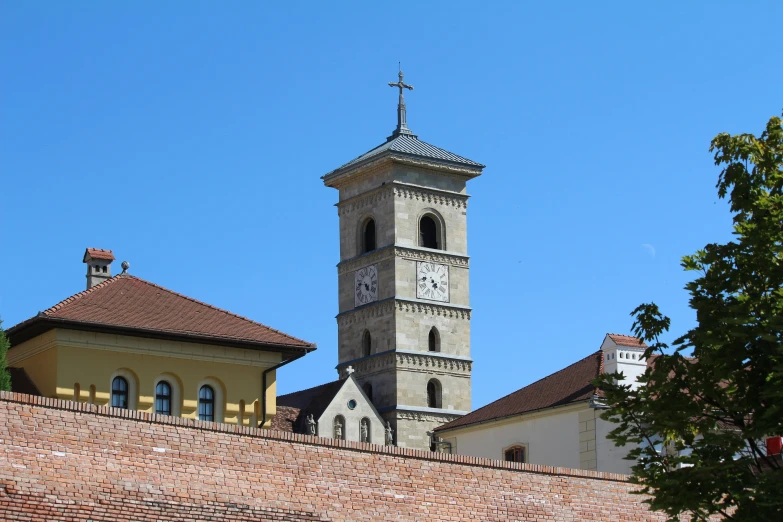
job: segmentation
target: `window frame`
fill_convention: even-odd
[[[442,385],[438,379],[432,378],[427,381],[427,386],[426,390],[427,396],[427,407],[434,409],[442,409]],[[433,392],[431,396],[430,392],[430,388],[431,384],[433,387]]]
[[[442,216],[436,211],[433,209],[429,208],[424,210],[418,217],[416,230],[417,238],[416,244],[420,247],[435,250],[439,250],[443,251],[447,250],[446,231],[445,222]],[[422,231],[422,222],[425,217],[431,219],[435,227],[435,247],[429,246],[425,246]]]
[[[155,385],[155,414],[171,416],[173,411],[173,388],[169,381],[160,378]],[[165,401],[169,404],[167,410],[159,408],[159,401]],[[167,388],[167,393],[163,394],[159,389],[162,385]]]
[[[515,443],[511,445],[503,448],[501,455],[502,460],[506,462],[528,463],[529,461],[528,445],[523,443]],[[521,454],[523,460],[516,460],[507,458],[509,452],[514,452],[517,454]]]
[[[220,423],[224,422],[226,390],[222,382],[213,377],[207,377],[197,384],[195,391],[196,391],[196,402],[197,406],[196,413],[196,418],[199,418],[198,401],[201,388],[206,385],[211,387],[214,393],[214,418],[214,422]]]
[[[430,352],[437,353],[441,352],[441,340],[439,330],[433,325],[428,332],[428,351]]]
[[[365,219],[362,226],[361,234],[361,246],[362,254],[371,252],[377,249],[377,223],[373,217]],[[368,231],[371,224],[372,228],[372,244],[368,245]]]
[[[215,389],[209,384],[204,384],[199,387],[197,404],[198,404],[197,416],[199,420],[207,422],[216,422],[215,401],[216,396]],[[202,413],[202,405],[209,406],[211,407],[211,414]],[[202,397],[202,391],[208,390],[211,395],[209,398]],[[205,417],[212,417],[210,418],[203,418]]]
[[[372,337],[369,331],[369,329],[365,329],[362,335],[361,345],[362,351],[362,357],[369,357],[372,353]]]
[[[127,410],[137,410],[138,388],[138,379],[134,372],[133,372],[127,368],[118,369],[110,375],[108,384],[109,386],[109,398],[106,404],[111,407],[113,403],[112,395],[113,385],[115,377],[121,377],[125,379],[128,385],[127,404]]]
[[[129,406],[130,385],[127,379],[121,375],[117,375],[112,378],[111,385],[110,401],[111,407],[125,409],[130,409]],[[115,404],[115,397],[124,397],[124,405]],[[125,390],[115,388],[115,383],[124,383]]]

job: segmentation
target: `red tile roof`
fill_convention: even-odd
[[[143,335],[149,337],[164,337],[168,335],[190,341],[203,341],[215,343],[235,342],[256,347],[272,345],[279,347],[309,350],[315,349],[315,345],[235,314],[204,303],[128,274],[120,274],[70,297],[32,318],[9,329],[8,334],[14,342],[14,336],[32,323],[49,322],[50,329],[65,322],[72,328],[101,326],[121,330],[130,335]]]
[[[436,432],[500,419],[525,413],[587,400],[595,393],[596,389],[591,382],[603,372],[603,351],[598,351],[563,369],[453,421],[434,429]]]
[[[619,334],[610,334],[606,334],[616,345],[634,347],[648,347],[641,339],[635,337]]]
[[[276,414],[272,419],[270,429],[292,433],[294,433],[297,421],[301,410],[297,408],[277,405]]]
[[[111,261],[115,260],[115,256],[113,254],[111,250],[107,250],[91,248],[87,248],[84,257],[84,261],[86,261],[88,256],[93,259],[99,259]]]

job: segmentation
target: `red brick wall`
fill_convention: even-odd
[[[159,416],[0,391],[0,520],[185,521],[208,520],[451,520],[645,521],[666,519],[648,511],[622,475],[526,465],[349,442]]]

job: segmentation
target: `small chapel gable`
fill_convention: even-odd
[[[315,435],[326,438],[383,444],[387,443],[386,424],[375,408],[365,392],[358,384],[353,375],[349,374],[346,378],[278,397],[277,404],[279,410],[286,411],[292,419],[288,425],[290,430],[297,433]],[[277,429],[284,429],[280,423]],[[295,411],[295,419],[291,413]]]

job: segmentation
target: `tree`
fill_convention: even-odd
[[[780,458],[766,455],[764,437],[783,434],[783,131],[780,118],[773,116],[760,136],[719,134],[710,143],[716,165],[723,167],[716,186],[720,199],[728,196],[733,217],[733,240],[725,244],[710,244],[681,260],[684,270],[696,272],[696,278],[686,285],[697,324],[669,346],[660,340],[671,324],[655,304],[644,304],[632,311],[634,333],[649,344],[645,356],[651,361],[636,390],[621,381],[622,374],[605,375],[596,380],[609,408],[601,416],[617,426],[608,436],[617,446],[632,445],[628,458],[634,460],[633,480],[640,485],[652,509],[665,511],[672,521],[686,513],[696,520],[705,520],[712,515],[739,521],[783,521],[783,472]]]
[[[10,347],[10,343],[2,327],[2,320],[0,320],[0,391],[10,391],[11,387],[10,374],[7,369],[6,353]]]

